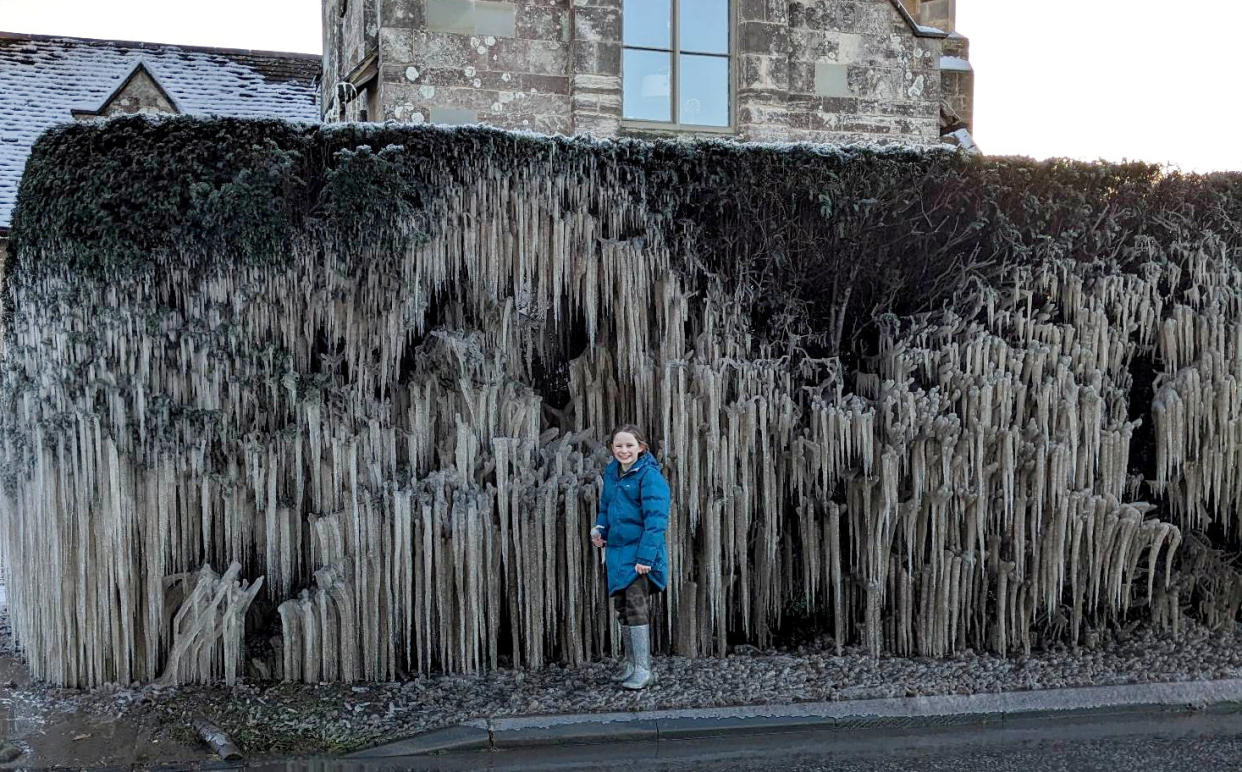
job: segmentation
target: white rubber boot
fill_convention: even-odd
[[[621,684],[624,689],[639,690],[647,686],[653,679],[650,642],[650,625],[630,626],[631,655],[634,668],[630,678]]]
[[[631,641],[631,632],[633,628],[627,625],[620,625],[623,651],[622,669],[612,677],[613,682],[620,683],[629,680],[634,673],[633,645]]]

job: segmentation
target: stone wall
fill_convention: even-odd
[[[974,73],[969,61],[969,42],[966,38],[955,33],[945,40],[941,66],[941,81],[942,101],[951,113],[956,115],[965,126],[973,130]]]
[[[379,36],[381,14],[394,20],[400,18],[390,12],[391,0],[384,0],[382,9],[379,0],[323,0],[323,75],[321,89],[321,106],[325,120],[337,119],[342,100],[353,96],[353,89],[365,88],[367,84],[357,78],[367,59],[376,53]],[[348,84],[343,93],[341,84]]]
[[[494,0],[392,0],[384,6],[395,13],[385,17],[380,39],[382,117],[403,122],[430,122],[456,124],[483,122],[503,127],[566,134],[573,133],[570,92],[571,12],[567,4],[536,0],[501,2]]]
[[[859,2],[801,2],[783,3],[743,0],[738,8],[740,33],[739,126],[745,139],[839,141],[885,139],[912,142],[935,140],[939,135],[939,62],[942,39],[916,36],[890,3],[879,0]]]
[[[378,9],[379,116],[383,120],[456,124],[481,122],[505,128],[554,133],[590,133],[598,136],[655,135],[661,131],[625,123],[621,118],[622,0],[468,0],[383,0]],[[932,142],[940,135],[941,57],[952,40],[939,33],[918,33],[891,0],[845,0],[837,1],[733,0],[735,19],[733,76],[734,127],[723,133],[747,140],[771,140]],[[348,24],[337,24],[331,13],[325,16],[325,73],[349,69],[344,59],[359,58]],[[911,14],[952,15],[952,0],[905,1]],[[325,0],[328,7],[343,0]]]

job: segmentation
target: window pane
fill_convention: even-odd
[[[714,56],[682,55],[680,61],[679,123],[712,126],[729,126],[729,71],[727,58]]]
[[[679,14],[680,18],[680,47],[681,51],[727,54],[729,50],[729,0],[680,0]]]
[[[670,85],[671,53],[625,49],[623,63],[623,118],[630,119],[664,121],[671,121],[671,92]]]
[[[671,27],[671,11],[670,0],[623,0],[623,45],[667,49],[672,49]]]

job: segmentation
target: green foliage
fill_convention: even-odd
[[[297,175],[300,156],[297,150],[280,148],[270,138],[261,143],[244,148],[234,157],[238,167],[231,179],[221,182],[215,179],[194,181],[189,188],[189,210],[184,220],[172,224],[171,231],[177,234],[179,243],[201,243],[204,254],[222,253],[239,263],[264,264],[286,260],[295,236],[296,213],[290,209],[294,194],[303,183]]]
[[[716,141],[684,142],[600,141],[515,134],[478,127],[449,129],[426,126],[302,126],[272,121],[127,117],[100,124],[68,125],[51,130],[37,142],[23,179],[13,223],[14,275],[61,268],[89,275],[153,270],[178,262],[204,266],[284,260],[328,245],[351,261],[377,259],[434,234],[434,203],[452,187],[485,176],[537,174],[548,180],[575,178],[627,192],[642,218],[617,218],[612,238],[646,237],[657,228],[679,258],[725,277],[762,334],[833,354],[864,348],[880,313],[915,314],[950,303],[965,281],[986,278],[1009,264],[1067,256],[1084,261],[1113,260],[1126,271],[1145,261],[1153,245],[1165,247],[1212,230],[1230,247],[1242,246],[1242,184],[1238,175],[1170,175],[1153,165],[969,157],[943,150],[807,146],[758,146]],[[549,188],[566,209],[586,208],[605,222],[610,218],[596,198],[574,199],[553,183]]]
[[[394,250],[411,235],[422,236],[424,231],[415,228],[422,201],[431,191],[420,190],[417,175],[408,166],[409,157],[402,145],[389,145],[376,152],[364,144],[352,149],[341,149],[335,153],[333,166],[326,171],[320,202],[326,234],[351,254]]]

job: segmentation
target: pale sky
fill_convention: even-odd
[[[958,0],[958,30],[971,39],[971,60],[976,72],[975,138],[986,153],[1119,160],[1123,158],[1168,163],[1189,171],[1242,170],[1242,105],[1236,97],[1232,74],[1242,53],[1242,4],[1216,0],[1124,0],[1044,0],[1035,4],[1006,0]],[[320,51],[320,0],[0,0],[0,30],[241,48],[310,52]]]
[[[1123,158],[1173,164],[1186,171],[1242,170],[1242,143],[1238,137],[1242,114],[1234,79],[1242,47],[1242,4],[1220,0],[1044,0],[1038,3],[1021,3],[1010,0],[957,0],[957,28],[971,40],[971,61],[976,73],[974,136],[985,153],[1119,160]]]

